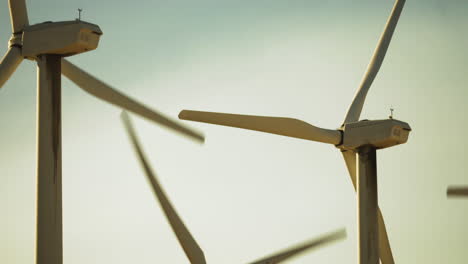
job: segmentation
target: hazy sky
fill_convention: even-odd
[[[44,0],[27,1],[30,23],[75,19],[78,7],[83,9],[82,19],[98,24],[104,32],[97,50],[69,59],[125,93],[175,117],[181,109],[190,109],[294,117],[322,127],[336,128],[341,124],[392,7],[393,1],[238,0],[122,1],[99,1]],[[347,240],[296,259],[289,263],[356,263],[356,203],[355,194],[340,153],[333,147],[325,144],[236,129],[189,122],[208,137],[203,146],[138,118],[134,118],[147,154],[172,201],[204,251],[209,263],[242,263],[343,226],[349,231]],[[468,200],[447,200],[445,193],[448,184],[468,184],[467,168],[468,90],[468,2],[464,0],[408,0],[383,66],[368,95],[362,117],[372,119],[387,118],[390,106],[395,107],[395,117],[409,123],[413,129],[407,144],[378,152],[379,203],[383,211],[396,263],[466,263],[468,239]],[[188,263],[149,188],[119,120],[119,109],[92,97],[63,78],[63,167],[64,263]],[[33,263],[35,227],[35,117],[36,65],[26,60],[0,91],[0,173],[2,180],[0,187],[0,263]],[[11,32],[7,0],[0,3],[0,54],[5,53]]]

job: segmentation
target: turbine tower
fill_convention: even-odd
[[[348,110],[343,123],[339,129],[335,130],[320,128],[299,120],[290,118],[242,115],[184,110],[179,115],[180,119],[202,122],[253,130],[325,143],[335,145],[342,153],[355,189],[357,193],[358,209],[358,259],[360,264],[377,264],[380,258],[383,264],[393,264],[394,261],[382,213],[378,207],[377,190],[377,175],[376,150],[390,147],[400,144],[406,143],[411,129],[407,123],[390,118],[383,120],[359,120],[367,93],[382,64],[404,5],[405,0],[396,0],[386,25],[356,94]]]
[[[9,49],[0,63],[0,88],[4,85],[19,65],[25,58],[37,62],[38,68],[37,107],[37,177],[36,264],[61,264],[63,259],[62,250],[62,198],[61,125],[61,73],[89,93],[105,101],[121,107],[141,116],[203,142],[203,136],[173,121],[126,96],[62,58],[96,49],[102,33],[99,26],[79,20],[56,22],[47,22],[29,25],[25,0],[9,0],[10,15],[13,34],[9,42]]]
[[[204,252],[195,240],[173,207],[169,199],[165,193],[144,154],[137,137],[131,121],[125,111],[121,116],[128,135],[142,167],[144,170],[146,178],[168,221],[187,257],[192,264],[206,264]],[[309,250],[318,248],[345,238],[346,234],[345,228],[324,235],[318,238],[304,242],[282,251],[277,252],[268,256],[250,263],[253,264],[264,264],[281,263]]]

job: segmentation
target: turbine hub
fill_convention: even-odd
[[[13,34],[9,41],[9,47],[17,46],[18,47],[22,47],[22,33],[15,33],[17,34]]]
[[[362,120],[358,122],[350,123],[344,125],[342,130],[343,132],[343,143],[336,147],[346,150],[356,150],[361,147],[366,145],[370,145],[378,149],[388,148],[393,146],[406,143],[408,139],[409,133],[411,130],[410,126],[405,122],[394,119],[387,119],[383,120]]]

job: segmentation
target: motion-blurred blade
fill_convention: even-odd
[[[19,47],[13,46],[7,52],[0,63],[0,88],[4,85],[14,72],[22,61],[23,59],[22,55],[21,54],[21,50]]]
[[[468,199],[468,186],[451,186],[447,188],[447,196],[450,197],[467,197]]]
[[[204,264],[206,263],[203,251],[201,249],[194,239],[191,234],[182,221],[173,207],[159,183],[156,177],[156,175],[151,168],[144,155],[139,143],[131,122],[127,114],[124,111],[121,116],[128,134],[135,150],[138,156],[138,158],[145,172],[146,177],[150,184],[154,193],[160,204],[176,236],[186,255],[192,264]]]
[[[17,33],[21,32],[24,28],[25,27],[29,25],[27,11],[25,0],[9,0],[10,18],[11,19],[12,31],[13,33]]]
[[[341,141],[341,134],[339,131],[320,128],[299,120],[290,118],[244,115],[196,111],[186,110],[182,110],[179,115],[180,119],[202,122],[220,125],[240,128],[258,131],[291,137],[338,145]]]
[[[382,264],[395,264],[394,260],[385,224],[383,216],[379,207],[378,214],[378,221],[379,243],[379,251],[380,259]],[[354,188],[356,191],[356,153],[348,150],[349,151],[342,151],[343,156]]]
[[[342,229],[331,233],[327,234],[317,239],[310,241],[305,242],[283,251],[272,255],[256,261],[249,264],[271,264],[280,263],[298,255],[308,250],[316,249],[332,242],[336,242],[338,240],[346,238],[346,229]]]
[[[361,82],[360,86],[348,111],[344,121],[345,125],[347,123],[358,121],[362,110],[367,93],[379,70],[381,66],[390,43],[393,34],[404,5],[406,0],[396,0],[395,4],[386,25],[383,33],[381,37],[365,74]]]
[[[204,137],[200,134],[175,121],[174,121],[134,100],[119,92],[113,88],[84,71],[63,58],[62,63],[62,73],[69,79],[82,89],[94,96],[109,103],[113,104],[157,123],[166,127],[202,142],[204,141]]]

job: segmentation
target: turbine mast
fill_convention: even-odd
[[[62,175],[61,138],[61,56],[57,55],[42,55],[37,57],[38,72],[37,107],[37,201],[37,225],[36,248],[36,264],[61,264],[63,260],[62,251]]]
[[[378,219],[377,221],[378,209],[377,180],[377,171],[376,148],[370,145],[366,145],[358,149],[357,172],[357,188],[358,210],[358,259],[360,264],[379,264],[379,248]]]

